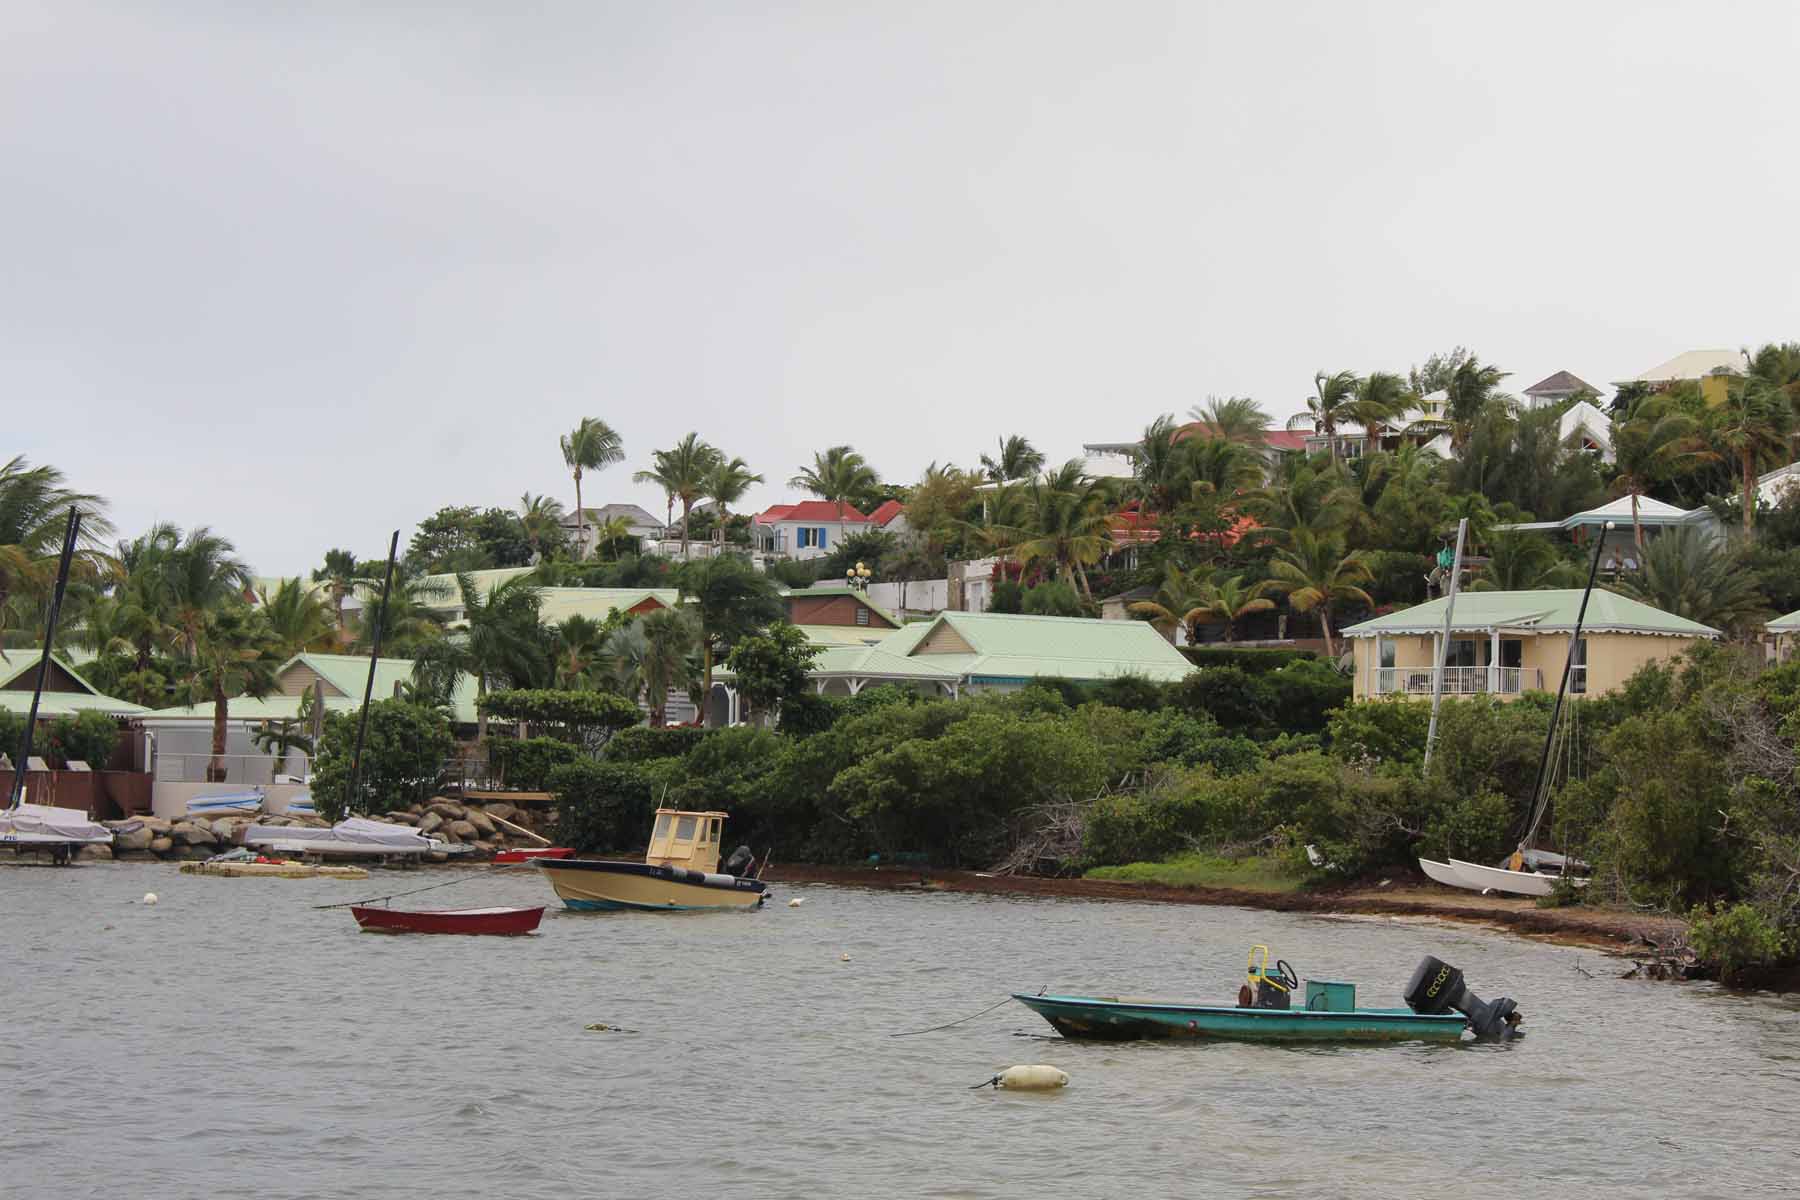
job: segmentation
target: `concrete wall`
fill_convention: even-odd
[[[152,784],[151,801],[153,815],[170,820],[177,819],[184,815],[190,802],[199,797],[243,792],[247,785],[240,783],[179,783],[158,780]],[[273,814],[285,812],[289,802],[296,796],[309,791],[308,786],[299,784],[264,784],[264,810]]]
[[[949,579],[907,581],[903,584],[898,582],[870,583],[867,594],[872,602],[890,611],[934,614],[949,608]]]

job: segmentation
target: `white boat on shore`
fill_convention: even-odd
[[[1517,895],[1538,897],[1551,895],[1557,881],[1566,878],[1571,885],[1582,888],[1588,882],[1585,878],[1545,872],[1516,870],[1499,867],[1490,867],[1451,858],[1446,863],[1420,858],[1419,865],[1429,878],[1444,885],[1482,892],[1494,891]]]

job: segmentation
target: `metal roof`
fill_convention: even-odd
[[[1571,632],[1581,603],[1582,589],[1548,589],[1533,591],[1460,592],[1456,598],[1452,632],[1487,632],[1497,629],[1521,629],[1536,632]],[[1583,627],[1586,633],[1616,632],[1711,638],[1721,637],[1720,630],[1663,611],[1602,588],[1593,589]],[[1446,599],[1441,598],[1397,612],[1361,622],[1341,630],[1345,637],[1362,638],[1383,635],[1431,634],[1443,631]]]
[[[1685,352],[1640,374],[1625,382],[1648,383],[1660,383],[1681,380],[1697,380],[1717,373],[1742,374],[1744,366],[1744,357],[1739,351],[1730,349],[1702,349]]]
[[[1053,677],[1093,680],[1132,675],[1167,681],[1182,679],[1195,669],[1186,657],[1146,622],[986,613],[944,612],[931,621],[905,626],[879,645],[882,651],[935,661],[972,679]],[[971,647],[973,654],[916,654],[916,648],[930,632],[947,623]]]
[[[141,706],[113,697],[96,694],[46,691],[41,694],[38,712],[40,720],[53,717],[72,716],[84,711],[99,711],[112,716],[134,716],[148,711]],[[31,710],[32,690],[0,689],[0,710],[9,710],[22,718]]]

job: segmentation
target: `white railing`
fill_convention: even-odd
[[[1516,695],[1524,690],[1542,690],[1542,671],[1534,668],[1465,666],[1443,667],[1443,694],[1450,695],[1501,694]],[[1374,668],[1374,694],[1430,695],[1433,691],[1435,668]]]
[[[292,751],[285,762],[278,761],[272,754],[229,754],[217,756],[223,775],[217,779],[209,777],[215,756],[206,752],[174,753],[159,751],[155,756],[153,778],[159,782],[224,782],[260,785],[299,780],[307,771],[305,755]]]

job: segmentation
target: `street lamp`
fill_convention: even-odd
[[[873,573],[864,563],[859,561],[852,567],[846,569],[846,583],[852,588],[858,590],[866,590]]]

